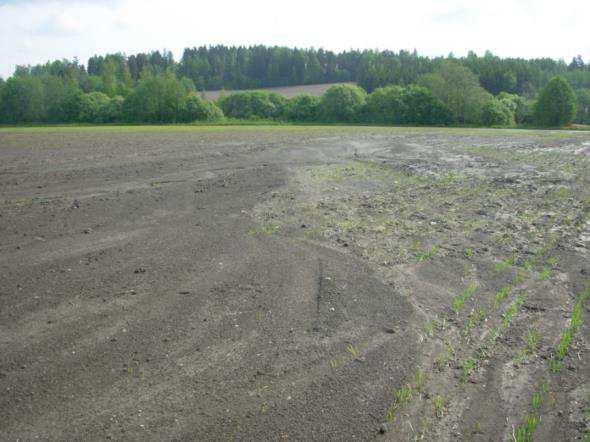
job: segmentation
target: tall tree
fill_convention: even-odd
[[[575,120],[577,123],[589,125],[590,123],[590,89],[580,89],[576,91],[577,105],[577,112]]]
[[[125,101],[126,113],[130,120],[138,122],[167,123],[176,122],[180,121],[184,105],[189,92],[182,84],[171,72],[159,75],[153,75],[146,73],[143,78],[139,81],[137,86]]]
[[[3,88],[2,98],[1,102],[2,108],[0,111],[3,121],[10,123],[30,123],[47,121],[47,117],[44,106],[44,92],[43,83],[39,77],[35,77],[28,75],[20,75],[11,77],[7,80]]]
[[[535,106],[535,114],[538,124],[549,127],[559,127],[571,122],[576,114],[576,97],[573,90],[568,82],[563,77],[557,76],[551,79],[548,83],[541,91]]]
[[[435,73],[427,74],[420,78],[419,84],[427,88],[440,100],[445,104],[452,113],[454,121],[464,124],[479,124],[484,105],[493,97],[480,86],[477,76],[468,69],[452,61],[445,61]]]

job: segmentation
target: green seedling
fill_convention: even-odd
[[[557,264],[558,260],[557,257],[553,256],[554,257],[551,257],[546,260],[546,264],[551,267],[553,267]]]
[[[392,403],[390,407],[387,412],[387,418],[390,422],[394,420],[396,411],[411,400],[412,396],[412,388],[409,384],[394,391],[394,398]]]
[[[509,259],[507,260],[501,261],[495,264],[494,271],[497,273],[502,273],[507,270],[514,266],[514,261],[513,259]]]
[[[418,369],[418,370],[415,377],[414,384],[414,389],[418,391],[421,391],[425,383],[426,379],[424,371],[422,369]]]
[[[514,286],[518,286],[520,284],[525,280],[527,276],[526,272],[525,272],[520,269],[518,269],[517,272],[512,281],[512,285]]]
[[[425,332],[428,337],[433,337],[437,325],[437,321],[434,319],[427,322],[426,321],[425,328]]]
[[[471,298],[477,289],[477,284],[473,283],[460,294],[454,298],[452,303],[452,307],[457,316],[461,310],[466,302]]]
[[[473,433],[478,434],[480,434],[482,432],[481,429],[481,424],[479,420],[475,422],[474,426]]]
[[[512,287],[510,286],[506,286],[502,288],[496,293],[494,300],[494,305],[497,309],[511,292],[512,291]]]
[[[533,442],[533,436],[534,432],[540,421],[539,417],[530,414],[527,418],[524,424],[519,427],[516,432],[515,439],[518,442]]]
[[[439,395],[440,396],[435,397],[433,401],[435,416],[439,419],[443,417],[444,413],[445,402],[443,397]]]
[[[414,394],[421,391],[426,381],[425,372],[419,367],[415,375],[413,384],[409,383],[402,387],[394,391],[394,398],[387,412],[387,418],[390,422],[394,420],[396,411],[409,402],[412,398]]]
[[[541,385],[538,391],[534,393],[532,400],[532,406],[535,411],[538,411],[541,407],[543,403],[545,395],[546,395],[549,390],[549,385],[547,381],[544,381]]]
[[[461,384],[466,382],[473,371],[477,366],[477,361],[474,357],[469,357],[462,366],[461,371],[460,380]]]
[[[359,354],[360,354],[357,348],[351,344],[349,344],[345,350],[355,358],[358,358]]]
[[[471,312],[464,331],[464,335],[467,336],[471,334],[472,330],[476,327],[485,319],[486,315],[486,311],[483,309],[479,309]]]
[[[534,354],[536,351],[538,347],[540,339],[540,337],[537,331],[532,329],[527,332],[526,343],[527,344],[526,349],[529,354]]]
[[[502,316],[502,327],[505,328],[509,327],[512,321],[524,303],[525,299],[524,295],[519,295]]]
[[[542,281],[546,281],[546,280],[550,279],[552,273],[550,268],[548,267],[544,267],[544,269],[540,272],[539,276]]]
[[[528,271],[532,271],[534,267],[534,264],[532,260],[525,260],[523,264],[523,268]]]
[[[563,365],[563,361],[568,354],[576,332],[583,323],[583,310],[585,301],[590,298],[590,286],[580,295],[579,295],[572,312],[572,316],[569,325],[563,333],[557,346],[553,357],[550,361],[550,367],[551,371],[556,372],[560,371]]]
[[[527,332],[526,341],[526,345],[524,349],[520,351],[519,355],[515,358],[515,362],[519,364],[525,362],[528,356],[535,354],[539,343],[540,337],[537,331],[531,329]]]
[[[438,247],[437,246],[433,246],[426,251],[422,253],[419,253],[416,257],[416,261],[418,262],[422,262],[428,260],[432,258],[436,255],[438,251]]]
[[[499,338],[501,334],[501,330],[498,327],[494,327],[490,332],[489,337],[491,343],[493,343]]]

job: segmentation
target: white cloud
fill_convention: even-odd
[[[178,58],[184,47],[208,44],[268,44],[341,50],[353,48],[406,49],[428,55],[465,54],[471,49],[479,53],[489,50],[503,56],[570,58],[578,54],[590,61],[590,41],[586,37],[585,17],[590,16],[590,2],[583,0],[562,0],[557,8],[553,0],[497,0],[493,2],[476,0],[414,0],[410,2],[367,0],[363,2],[302,0],[288,3],[267,0],[200,2],[185,0],[109,0],[101,1],[79,0],[44,0],[0,1],[0,75],[6,76],[12,72],[16,64],[33,64],[53,59],[78,57],[84,63],[92,54],[119,51],[127,53],[157,49],[171,49]]]

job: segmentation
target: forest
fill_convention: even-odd
[[[0,124],[65,123],[185,123],[223,119],[267,119],[296,122],[498,126],[526,125],[556,127],[572,123],[590,125],[590,67],[579,55],[569,63],[548,58],[536,59],[502,58],[488,52],[481,57],[471,51],[466,57],[424,57],[415,52],[401,51],[350,50],[338,53],[321,50],[258,46],[249,47],[205,46],[185,49],[181,59],[176,61],[170,51],[157,51],[126,56],[122,53],[92,56],[85,65],[76,60],[58,60],[35,66],[18,66],[11,77],[0,81]],[[207,101],[198,93],[205,90],[226,89],[247,89],[338,82],[353,82],[358,85],[335,85],[321,97],[303,95],[288,99],[274,93],[247,91],[223,95],[217,102]]]

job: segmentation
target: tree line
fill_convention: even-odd
[[[112,54],[90,57],[86,67],[77,61],[59,60],[36,66],[19,66],[7,81],[0,80],[0,123],[11,124],[46,122],[52,123],[183,122],[219,119],[224,115],[231,118],[268,118],[292,121],[327,122],[365,122],[383,124],[448,124],[502,126],[517,124],[549,124],[549,118],[541,118],[542,92],[554,77],[560,78],[559,90],[574,107],[564,122],[590,123],[590,66],[577,56],[568,64],[550,59],[529,60],[497,57],[490,53],[480,57],[472,53],[459,59],[454,56],[431,58],[404,51],[348,51],[337,53],[322,50],[259,46],[245,47],[212,46],[186,49],[180,61],[176,62],[170,52],[154,52],[134,55]],[[198,91],[221,88],[238,89],[336,82],[356,81],[360,87],[347,86],[332,88],[322,97],[301,96],[291,100],[263,92],[238,93],[222,97],[216,104],[203,99]],[[346,96],[351,106],[331,106],[335,92]]]

